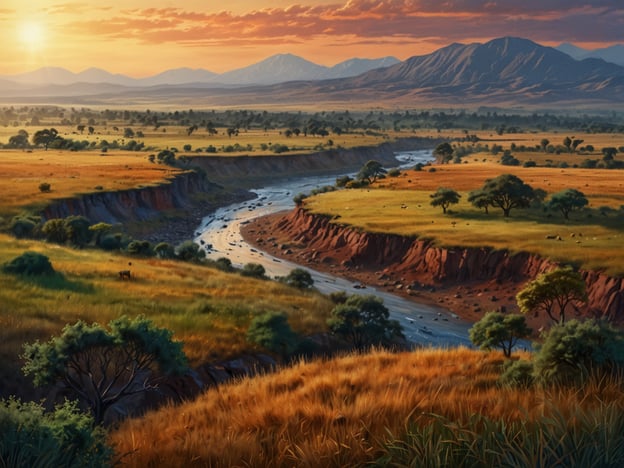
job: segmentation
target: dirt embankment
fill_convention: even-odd
[[[434,301],[469,320],[477,320],[487,311],[496,310],[518,312],[514,295],[531,279],[555,266],[552,261],[524,252],[513,254],[508,251],[485,248],[440,248],[429,240],[393,235],[369,233],[354,228],[333,223],[328,217],[309,214],[301,207],[289,213],[267,217],[244,226],[244,235],[248,241],[273,254],[325,271],[421,300]],[[581,271],[588,287],[589,303],[578,311],[568,312],[569,316],[579,315],[605,317],[618,322],[624,321],[624,279],[605,275],[594,271]],[[529,322],[534,326],[540,327],[542,321],[531,317]]]
[[[269,180],[273,181],[277,178],[286,178],[341,173],[358,170],[369,160],[374,159],[388,166],[397,165],[396,152],[434,148],[441,140],[426,138],[405,138],[393,142],[389,142],[373,147],[338,148],[309,154],[265,156],[243,156],[229,157],[225,156],[205,157],[194,157],[191,163],[205,170],[209,179],[230,185],[250,187]]]
[[[439,141],[425,138],[407,138],[392,142],[384,143],[378,146],[347,149],[336,149],[308,154],[269,156],[195,157],[192,164],[201,168],[207,173],[205,177],[195,172],[183,173],[160,185],[110,192],[98,192],[56,200],[40,212],[44,219],[63,218],[72,215],[86,216],[93,223],[102,222],[124,224],[132,236],[152,241],[164,241],[175,243],[191,238],[203,217],[222,206],[251,199],[255,196],[245,189],[279,178],[295,177],[358,170],[367,160],[376,159],[387,165],[397,164],[394,154],[398,151],[432,148]],[[225,183],[229,188],[225,189],[217,183]]]

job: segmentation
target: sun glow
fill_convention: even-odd
[[[41,24],[33,22],[28,22],[18,25],[18,39],[21,44],[32,50],[44,48],[45,40],[45,32]]]

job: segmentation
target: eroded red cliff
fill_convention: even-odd
[[[334,223],[326,216],[308,214],[303,208],[296,208],[274,225],[276,229],[284,238],[292,239],[293,245],[301,249],[301,256],[320,264],[339,264],[347,269],[368,270],[401,278],[403,283],[448,286],[474,283],[484,284],[489,283],[508,286],[507,293],[521,289],[525,283],[539,274],[556,266],[555,262],[536,255],[523,252],[517,253],[486,248],[444,248],[436,246],[432,241],[412,237],[364,232],[355,228]],[[588,304],[579,311],[584,315],[603,317],[620,322],[624,320],[624,279],[595,271],[580,270],[586,283],[589,297]]]

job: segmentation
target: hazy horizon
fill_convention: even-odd
[[[543,45],[556,46],[565,42],[591,49],[606,47],[622,42],[621,30],[624,25],[624,6],[617,0],[584,1],[580,0],[526,1],[520,5],[512,1],[468,0],[441,2],[430,0],[414,0],[379,2],[368,0],[303,0],[296,5],[290,0],[266,2],[231,0],[226,10],[199,0],[184,1],[184,7],[173,7],[169,1],[125,0],[94,6],[83,1],[65,2],[5,0],[0,10],[0,37],[5,45],[0,53],[0,75],[12,75],[29,72],[44,67],[61,67],[76,73],[94,67],[135,78],[148,77],[169,69],[184,68],[201,69],[222,73],[257,63],[276,54],[289,53],[328,67],[355,57],[371,59],[392,56],[400,60],[429,53],[453,42],[484,42],[500,36],[525,37]]]

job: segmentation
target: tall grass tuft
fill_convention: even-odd
[[[497,420],[481,415],[472,415],[465,424],[435,415],[423,415],[410,424],[404,436],[398,439],[393,437],[386,445],[387,454],[377,460],[377,466],[408,467],[526,467],[547,466],[624,467],[624,409],[621,404],[603,403],[596,408],[589,409],[578,407],[571,414],[566,414],[552,402],[547,405],[545,414],[533,420]]]

